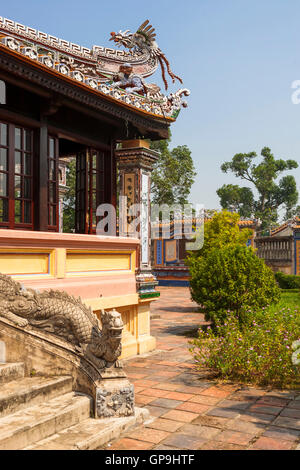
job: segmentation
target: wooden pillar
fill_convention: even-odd
[[[47,159],[48,155],[48,134],[47,119],[45,116],[41,116],[41,121],[39,141],[39,191],[38,218],[38,231],[48,231],[48,163]]]

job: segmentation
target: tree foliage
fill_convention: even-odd
[[[253,192],[249,187],[241,187],[237,185],[228,184],[221,187],[217,191],[222,208],[239,212],[242,217],[254,217],[261,220],[263,229],[269,227],[277,222],[279,209],[285,209],[285,218],[289,218],[293,216],[298,209],[296,206],[298,199],[298,195],[295,178],[291,175],[283,176],[276,184],[276,181],[283,172],[294,169],[298,167],[298,163],[294,160],[275,159],[271,151],[268,147],[264,147],[261,151],[262,161],[258,163],[254,163],[257,156],[255,152],[235,154],[230,162],[226,162],[221,166],[221,170],[225,173],[231,172],[236,176],[252,184],[253,188],[257,191],[258,196],[256,199]]]
[[[189,148],[185,145],[178,146],[170,150],[169,148],[170,138],[169,140],[159,141],[151,143],[151,148],[159,152],[160,156],[156,164],[152,173],[152,184],[151,188],[152,198],[152,202],[159,205],[166,204],[170,205],[174,204],[178,204],[182,205],[187,203],[189,194],[196,175],[193,160]]]
[[[226,247],[224,246],[235,245],[245,246],[249,238],[252,236],[253,232],[251,229],[240,229],[239,224],[240,217],[238,213],[234,213],[225,210],[215,213],[212,218],[204,222],[204,242],[203,246],[199,251],[191,252],[187,260],[188,263],[190,264],[194,258],[203,257],[207,255],[211,250]]]
[[[75,208],[76,192],[75,194],[76,188],[76,159],[72,158],[68,164],[67,168],[66,183],[68,189],[64,196],[63,205],[63,231],[67,233],[71,233],[75,231]]]
[[[199,251],[190,253],[187,260],[190,272],[190,286],[192,299],[205,308],[206,318],[214,321],[218,319],[223,321],[226,317],[228,311],[233,311],[237,318],[242,319],[246,309],[250,307],[262,307],[277,299],[279,291],[272,271],[264,264],[263,260],[257,258],[253,249],[245,245],[253,232],[249,229],[240,229],[239,222],[240,218],[239,214],[224,210],[214,215],[210,220],[205,222],[204,229],[204,245]]]
[[[271,303],[280,299],[280,292],[271,269],[265,265],[264,261],[256,256],[253,249],[249,247],[229,244],[229,245],[209,251],[205,257],[199,258],[191,265],[190,270],[191,278],[190,282],[192,298],[199,304],[205,308],[206,319],[214,321],[224,321],[230,312],[242,323],[247,321],[247,309],[265,307]]]

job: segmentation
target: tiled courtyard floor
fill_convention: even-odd
[[[191,301],[188,288],[178,288],[162,287],[160,299],[152,303],[151,333],[157,338],[157,351],[151,354],[126,361],[126,370],[129,378],[135,386],[136,406],[149,408],[151,421],[128,432],[117,440],[112,442],[105,448],[112,450],[140,450],[144,449],[169,450],[244,450],[248,449],[263,450],[300,450],[300,391],[280,391],[257,388],[236,384],[219,384],[206,376],[195,373],[188,343],[189,339],[184,333],[197,328],[203,321],[203,316],[197,312],[197,305]]]

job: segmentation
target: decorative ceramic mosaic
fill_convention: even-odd
[[[129,51],[117,50],[94,45],[91,49],[74,44],[5,18],[0,17],[0,43],[13,51],[41,64],[46,68],[54,70],[63,76],[68,77],[102,94],[109,96],[118,101],[142,111],[161,117],[176,119],[182,106],[186,108],[187,104],[182,98],[190,94],[189,89],[183,88],[174,93],[170,93],[167,97],[161,93],[158,85],[144,83],[144,78],[153,74],[160,64],[162,71],[163,79],[166,85],[165,66],[172,80],[183,81],[171,72],[169,63],[154,41],[153,28],[147,22],[143,23],[136,33],[130,34],[126,31],[112,34],[112,40],[129,49]],[[131,65],[134,74],[142,79],[145,89],[145,94],[131,93],[121,88],[116,87],[114,83],[115,77],[123,63]],[[150,42],[141,43],[140,37],[144,37],[149,33]]]

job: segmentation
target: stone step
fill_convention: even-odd
[[[6,383],[0,387],[0,418],[14,412],[46,401],[58,396],[72,391],[72,377],[68,376],[50,377],[43,377],[38,376],[34,377],[27,377]]]
[[[23,378],[25,374],[24,368],[24,364],[22,363],[0,363],[0,383],[1,385],[8,382],[21,378]]]
[[[50,436],[59,433],[64,429],[69,428],[90,418],[91,403],[92,401],[90,397],[75,392],[71,392],[60,396],[39,404],[0,418],[0,450],[19,450],[29,446]]]
[[[93,450],[98,449],[112,440],[117,439],[123,433],[135,426],[143,423],[149,419],[149,411],[145,408],[135,408],[135,415],[123,418],[115,418],[99,419],[89,418],[74,426],[73,426],[23,449],[24,450]]]

